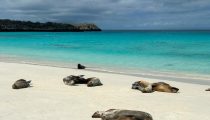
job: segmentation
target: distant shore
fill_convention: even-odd
[[[74,24],[62,23],[50,22],[42,23],[38,22],[24,21],[13,20],[5,19],[0,19],[0,32],[77,32],[94,31],[101,31],[101,29],[97,26],[94,24],[85,23],[81,24],[73,25]]]

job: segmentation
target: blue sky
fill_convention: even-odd
[[[49,21],[56,22],[79,23],[94,23],[103,29],[210,29],[210,0],[0,0],[0,19],[6,19],[27,20],[44,22]]]

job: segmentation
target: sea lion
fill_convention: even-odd
[[[12,86],[13,89],[17,89],[26,88],[30,86],[31,81],[27,81],[23,79],[20,79],[16,81]]]
[[[99,86],[103,85],[100,80],[99,78],[93,77],[85,79],[84,76],[85,75],[81,75],[75,76],[76,75],[71,75],[69,76],[68,76],[64,78],[63,79],[64,84],[74,86],[72,85],[79,84],[87,84],[88,87]]]
[[[93,77],[92,78],[88,78],[87,81],[89,81],[87,84],[88,87],[100,86],[103,85],[100,80],[99,78]]]
[[[64,78],[63,79],[64,84],[69,85],[74,85],[75,84],[74,80],[71,79],[71,76],[68,76]]]
[[[149,93],[153,92],[152,88],[152,84],[146,81],[140,80],[142,81],[137,81],[132,84],[132,89],[137,89],[144,93]]]
[[[180,90],[179,89],[175,87],[173,87],[168,84],[164,82],[156,82],[158,83],[153,83],[152,85],[152,89],[155,91],[163,92],[176,93]]]
[[[178,88],[170,86],[170,85],[164,82],[150,83],[146,81],[145,81],[141,80],[143,81],[138,81],[133,83],[132,85],[132,89],[135,89],[139,90],[144,93],[150,93],[156,91],[163,92],[176,93],[180,90]]]
[[[86,67],[84,65],[78,64],[77,67],[79,69],[85,69]]]
[[[204,91],[210,91],[210,88],[209,88]]]
[[[92,118],[101,118],[101,120],[153,120],[152,116],[148,113],[142,111],[126,110],[114,109],[110,109],[106,111],[99,111],[95,112],[92,116]]]
[[[64,78],[63,79],[64,84],[69,85],[82,84],[87,84],[88,82],[84,77],[83,79],[84,75],[80,75],[76,76],[75,75],[71,75],[69,76],[68,76]]]

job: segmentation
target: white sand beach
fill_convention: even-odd
[[[34,65],[11,63],[6,63],[0,62],[0,120],[94,120],[91,116],[95,111],[111,109],[111,108],[136,110],[148,112],[152,115],[154,120],[210,120],[210,112],[209,108],[210,104],[210,92],[204,90],[210,86],[206,85],[202,85],[155,79],[144,78],[125,75],[106,73],[93,72],[89,71],[54,67]],[[164,81],[180,89],[180,93],[163,93],[159,92],[149,93],[141,93],[140,91],[131,89],[132,83],[139,80],[146,80],[150,82]],[[81,74],[87,77],[98,77],[104,85],[97,87],[87,87],[86,85],[72,86],[64,85],[62,79],[69,75],[79,75]],[[12,84],[17,80],[22,78],[28,80],[32,80],[32,87],[29,88],[16,90],[12,89]],[[94,119],[99,120],[101,119]]]

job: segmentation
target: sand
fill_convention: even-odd
[[[0,62],[0,120],[94,120],[91,116],[96,110],[105,110],[113,108],[120,109],[138,110],[147,112],[152,115],[154,120],[210,120],[210,112],[209,108],[210,104],[210,92],[204,90],[210,86],[178,82],[167,80],[154,79],[137,77],[126,75],[103,73],[81,70],[54,67],[33,65],[13,63],[6,63]],[[161,81],[166,82],[180,89],[180,93],[163,93],[159,92],[149,93],[141,93],[140,91],[131,89],[131,84],[139,80],[146,80],[150,82],[154,82]],[[79,75],[82,74],[87,76],[85,77],[97,77],[101,79],[103,86],[90,88],[85,85],[71,86],[64,85],[62,79],[69,75]],[[32,87],[29,88],[16,90],[12,89],[12,84],[20,78],[32,80]]]

